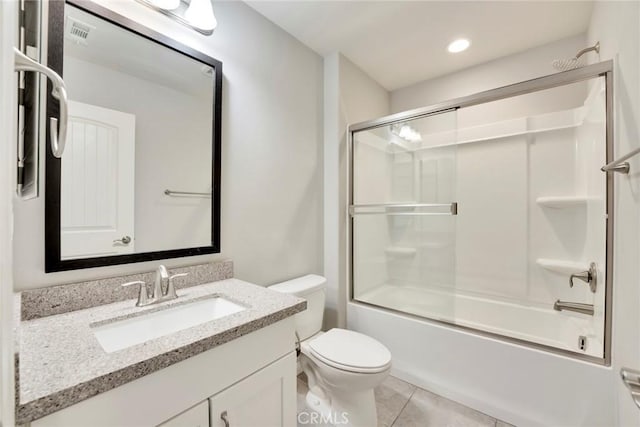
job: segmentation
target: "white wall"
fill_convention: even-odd
[[[16,95],[17,75],[13,70],[14,65],[12,48],[16,45],[17,21],[17,2],[0,2],[0,112],[0,162],[0,231],[0,425],[11,427],[14,423],[14,398],[13,309],[13,278],[12,257],[13,220],[12,211],[15,189],[15,179],[16,167],[12,159],[16,158],[15,142],[16,138]]]
[[[613,304],[613,359],[612,363],[615,392],[618,397],[618,417],[616,425],[625,426],[640,425],[640,412],[635,406],[629,394],[618,377],[618,371],[622,366],[640,370],[640,263],[640,192],[640,156],[630,160],[631,171],[628,176],[614,174],[616,188],[614,216],[615,220]],[[589,43],[601,42],[600,58],[615,60],[614,77],[614,100],[615,104],[614,119],[614,158],[640,147],[640,2],[599,1],[595,4],[588,33]]]
[[[135,222],[134,234],[135,252],[144,252],[210,245],[211,240],[211,198],[171,198],[163,194],[165,189],[206,192],[211,190],[212,128],[211,124],[213,84],[203,74],[201,94],[196,95],[121,71],[75,57],[66,56],[64,60],[65,83],[70,100],[97,106],[135,115],[135,181],[129,184],[134,186],[135,202],[134,212]],[[109,90],[95,90],[96,81]],[[177,57],[178,61],[187,61],[182,57]]]
[[[222,61],[224,74],[222,127],[223,139],[222,156],[221,255],[175,259],[164,262],[168,267],[225,258],[234,260],[236,277],[260,284],[266,284],[313,272],[322,272],[322,98],[322,58],[241,2],[214,2],[214,9],[220,26],[211,37],[202,36],[137,3],[112,0],[100,0],[99,2],[141,24],[152,28]],[[44,199],[16,205],[15,289],[23,289],[152,269],[160,262],[155,262],[48,274],[44,274]]]
[[[389,94],[385,89],[350,61],[338,53],[326,55],[324,62],[324,161],[324,275],[328,278],[327,305],[325,316],[325,327],[344,326],[346,321],[346,300],[347,254],[346,250],[347,190],[347,133],[348,125],[389,114]]]

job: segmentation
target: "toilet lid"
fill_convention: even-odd
[[[313,354],[328,364],[341,369],[356,372],[378,372],[387,368],[391,362],[391,355],[388,349],[382,344],[376,340],[366,335],[356,332],[343,329],[334,328],[314,339],[309,342],[309,346]]]

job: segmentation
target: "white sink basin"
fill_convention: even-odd
[[[98,326],[92,327],[94,333],[98,341],[106,352],[113,352],[192,327],[245,310],[247,308],[222,297],[213,297],[149,313]]]

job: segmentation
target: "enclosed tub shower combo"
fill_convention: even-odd
[[[358,307],[376,307],[386,312],[464,330],[479,335],[606,365],[610,360],[613,180],[612,173],[600,169],[612,160],[612,62],[605,62],[350,126],[349,257],[349,316],[363,319]]]

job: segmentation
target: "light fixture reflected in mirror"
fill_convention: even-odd
[[[397,124],[391,125],[390,130],[392,134],[403,139],[408,142],[422,142],[422,137],[420,133],[409,125],[405,123],[400,123],[402,124]]]
[[[161,13],[186,26],[205,35],[211,35],[218,24],[213,11],[211,0],[136,0],[141,3],[156,11]]]

